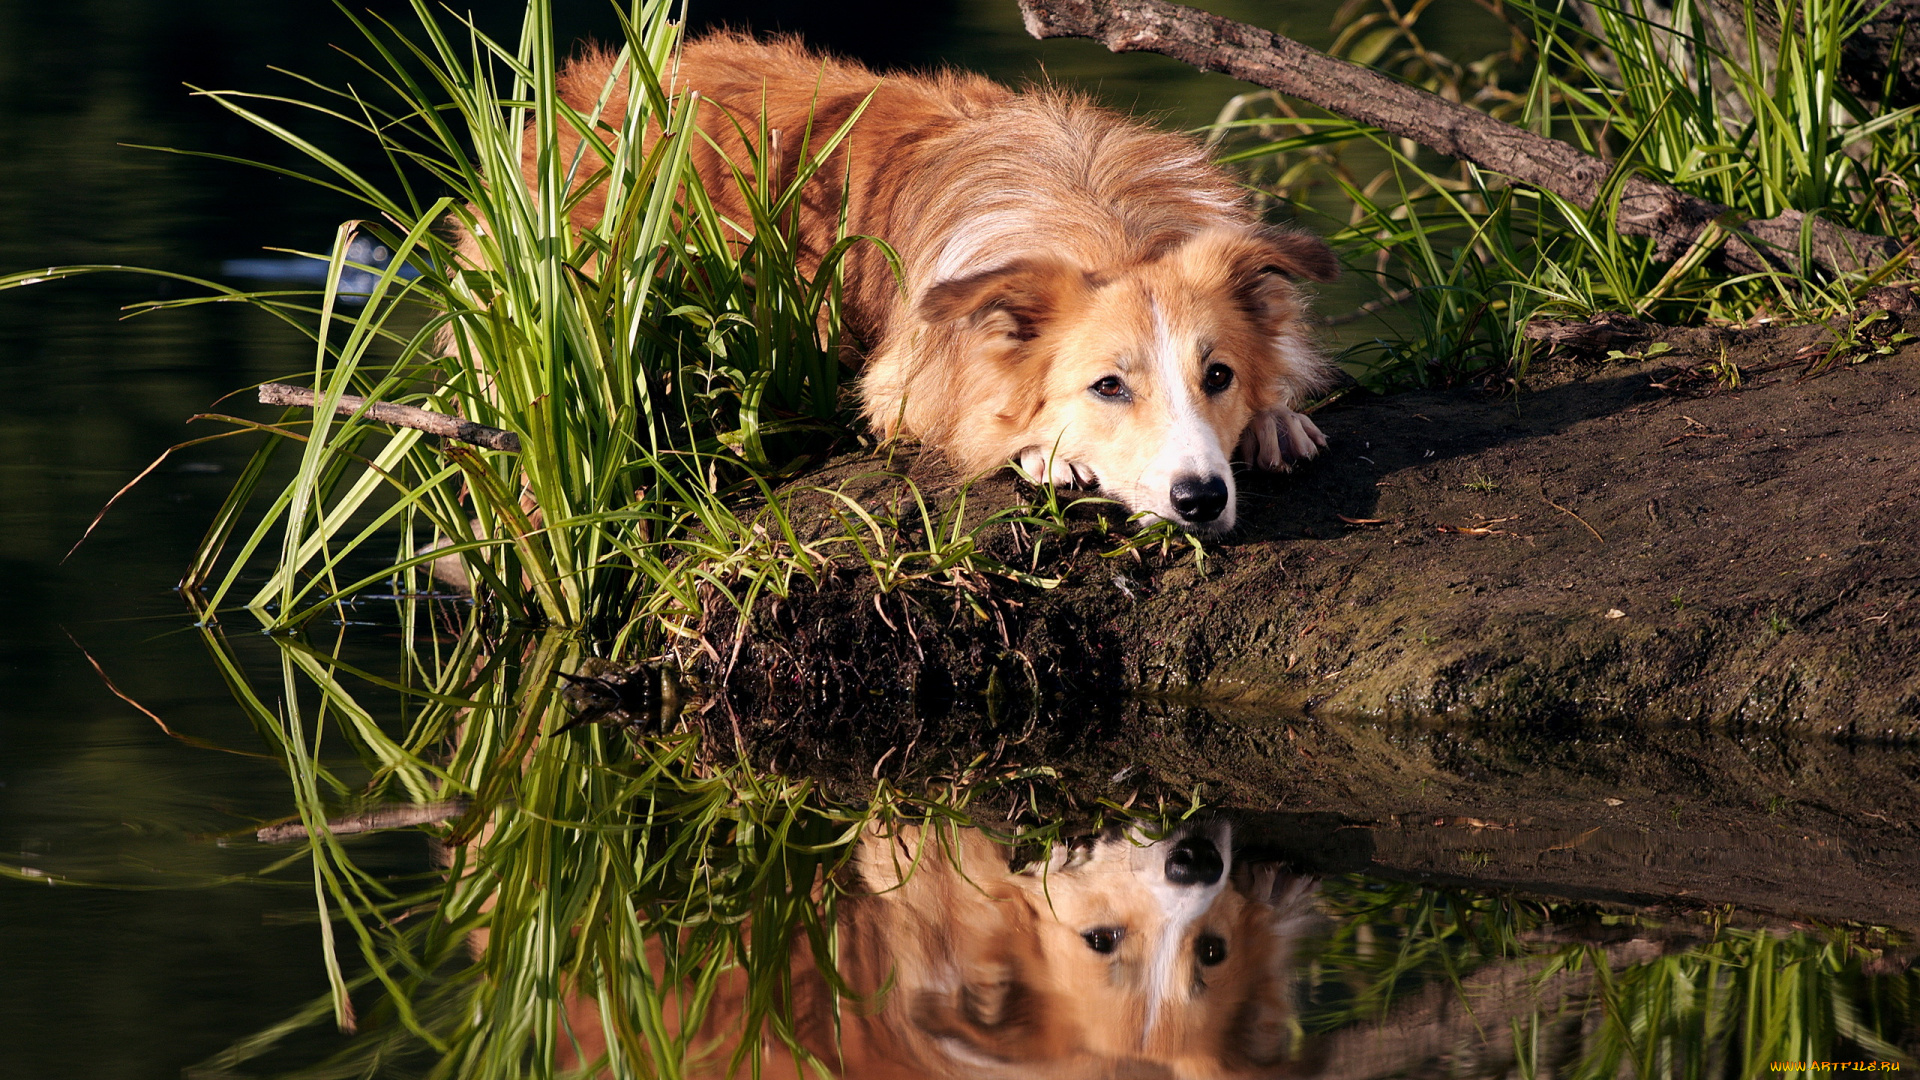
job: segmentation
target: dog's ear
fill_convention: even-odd
[[[1236,1011],[1228,1035],[1228,1050],[1249,1064],[1264,1070],[1288,1061],[1294,1052],[1294,948],[1316,920],[1314,898],[1318,886],[1314,879],[1283,873],[1273,865],[1254,865],[1236,885],[1250,902],[1244,910],[1247,921],[1241,933],[1249,943],[1259,942],[1254,977]]]
[[[1260,238],[1268,250],[1261,258],[1260,272],[1321,282],[1333,281],[1339,274],[1341,267],[1331,248],[1316,235],[1287,229],[1270,228],[1262,230]]]
[[[917,314],[927,322],[940,325],[964,320],[982,328],[997,328],[1015,341],[1026,342],[1039,336],[1047,322],[1069,304],[1092,289],[1085,273],[1057,259],[1023,259],[1004,266],[935,284],[920,297]]]
[[[988,981],[973,977],[952,992],[922,991],[912,1002],[912,1022],[925,1033],[939,1040],[958,1042],[976,1056],[1003,1062],[1030,1061],[1045,1056],[1045,1021],[1035,989],[1014,978]]]
[[[1318,281],[1329,281],[1338,274],[1339,264],[1327,244],[1307,234],[1273,229],[1266,229],[1230,242],[1227,251],[1230,268],[1229,287],[1241,308],[1271,330],[1296,317],[1299,311],[1295,281],[1302,278]]]

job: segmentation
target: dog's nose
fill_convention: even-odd
[[[1212,521],[1219,517],[1227,504],[1228,491],[1224,480],[1217,476],[1202,477],[1190,474],[1176,478],[1170,489],[1172,505],[1181,518],[1189,523],[1200,524]]]
[[[1173,885],[1211,885],[1219,881],[1223,871],[1223,863],[1219,850],[1212,841],[1202,837],[1189,837],[1178,842],[1166,859],[1164,875]]]

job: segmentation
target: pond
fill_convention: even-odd
[[[903,837],[944,837],[899,897],[992,940],[1069,933],[1070,966],[1105,962],[1161,938],[1123,904],[1174,891],[1156,910],[1253,911],[1251,939],[1194,918],[1176,935],[1181,970],[1238,974],[1229,1021],[1165,1016],[1135,999],[1094,1006],[1049,959],[988,957],[1006,976],[961,993],[936,980],[899,989],[949,991],[945,1018],[918,1024],[972,1055],[1085,1052],[1059,1070],[1191,1054],[1178,1076],[1291,1065],[1320,1075],[1742,1073],[1780,1053],[1912,1064],[1920,1026],[1911,911],[1895,920],[1872,852],[1826,845],[1805,808],[1771,804],[1769,793],[1840,772],[1911,785],[1920,774],[1913,749],[1725,732],[1468,731],[1111,698],[981,714],[961,705],[870,725],[856,715],[747,728],[761,772],[718,769],[735,736],[716,712],[696,713],[710,749],[589,724],[557,740],[551,775],[602,786],[507,799],[527,859],[563,833],[574,845],[546,881],[609,904],[608,880],[657,905],[691,902],[645,868],[684,869],[689,837],[707,837],[713,866],[744,874],[777,866],[788,889],[708,892],[729,903],[810,896],[816,861],[862,860]],[[344,673],[388,736],[418,750],[557,727],[580,702],[538,691],[581,664],[569,643],[478,638],[460,602],[377,601],[326,642],[203,633],[173,587],[252,447],[227,439],[172,453],[69,555],[101,506],[166,447],[213,428],[182,426],[196,412],[258,413],[232,391],[311,368],[309,346],[255,311],[206,307],[116,322],[121,305],[183,294],[146,278],[104,277],[0,294],[0,596],[0,869],[0,1076],[171,1077],[190,1067],[268,1075],[397,1043],[396,1076],[430,1065],[386,1006],[349,923],[333,924],[341,972],[367,1035],[338,1034],[312,875],[300,847],[261,845],[254,831],[297,810],[271,722],[298,701],[312,714],[311,675],[341,665],[414,688],[410,697]],[[268,64],[343,82],[352,71],[330,47],[355,33],[330,4],[0,2],[0,269],[112,262],[211,276],[272,246],[319,250],[355,206],[269,173],[119,145],[182,146],[288,164],[282,152],[180,85],[284,91]],[[1154,57],[1114,57],[1084,42],[1030,42],[1009,4],[706,5],[700,19],[781,28],[882,63],[956,63],[1011,80],[1046,72],[1182,126],[1207,122],[1240,86]],[[372,947],[428,1009],[461,992],[465,942],[398,917]],[[434,889],[449,850],[402,829],[350,840],[328,862],[413,899]],[[528,712],[494,708],[462,726],[418,690],[480,670]],[[1325,44],[1333,6],[1239,3],[1215,9]],[[1423,22],[1439,43],[1468,49],[1494,30],[1478,6],[1449,2]],[[959,873],[976,869],[1035,922],[1001,926],[1009,908],[929,898]],[[367,778],[353,746],[331,734],[315,760],[349,790]],[[635,823],[605,813],[670,791],[690,816]],[[892,915],[843,932],[848,951],[908,937]],[[613,36],[612,22],[581,5],[559,27],[562,37]],[[520,920],[512,949],[538,950],[552,916]],[[791,820],[816,851],[768,841],[768,822]],[[734,807],[708,833],[687,832],[694,805]],[[881,976],[850,961],[843,969],[856,994],[877,994]],[[307,1022],[243,1054],[217,1055],[299,1016]],[[935,827],[960,803],[993,833]],[[266,705],[250,716],[228,679],[242,671]],[[490,4],[479,18],[510,31],[519,5]],[[502,986],[487,1003],[521,1018],[528,1003]],[[1110,907],[1068,924],[1066,897]],[[308,802],[338,816],[358,808],[331,793]],[[804,925],[803,902],[756,925]],[[639,836],[668,850],[657,863],[635,856]],[[1913,832],[1889,824],[1883,843],[1911,849]],[[605,875],[624,856],[642,879]],[[1033,901],[1055,881],[1063,900]]]

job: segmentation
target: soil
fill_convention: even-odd
[[[1269,840],[1307,870],[1358,870],[1620,903],[1733,904],[1772,914],[1920,927],[1920,615],[1920,347],[1890,338],[1897,316],[1852,339],[1830,327],[1665,331],[1647,359],[1559,362],[1510,395],[1451,389],[1345,399],[1317,414],[1332,446],[1294,474],[1245,481],[1240,530],[1208,545],[1203,568],[1185,550],[1106,558],[1124,534],[1102,534],[1089,511],[1070,536],[1043,546],[1040,572],[1063,579],[1051,590],[981,577],[960,588],[921,582],[880,594],[870,574],[849,572],[759,608],[737,654],[707,665],[768,752],[833,773],[912,769],[917,746],[1075,763],[1069,770],[1117,800],[1147,779],[1266,817]],[[871,459],[842,461],[811,483],[843,483],[868,506],[904,505],[900,484]],[[991,477],[968,490],[970,513],[1016,501],[1011,481]],[[985,534],[1011,563],[1032,545],[1000,527]]]

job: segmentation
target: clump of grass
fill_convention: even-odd
[[[208,602],[216,607],[271,528],[283,531],[278,566],[248,603],[289,625],[375,579],[416,574],[428,559],[451,552],[509,618],[611,633],[657,604],[669,567],[656,541],[697,530],[726,530],[724,498],[798,461],[838,419],[836,248],[818,265],[803,265],[793,233],[798,192],[845,131],[817,133],[791,186],[773,184],[764,158],[751,159],[738,179],[754,221],[725,221],[689,170],[699,99],[670,92],[678,25],[666,0],[635,3],[613,75],[591,107],[578,111],[559,98],[547,4],[533,0],[519,45],[511,50],[475,32],[456,42],[418,1],[418,42],[387,24],[361,24],[389,104],[341,91],[330,105],[280,99],[359,127],[397,162],[391,193],[290,135],[323,169],[314,179],[358,193],[380,217],[360,226],[394,247],[395,258],[355,317],[341,328],[331,299],[320,310],[313,384],[329,404],[349,388],[374,399],[413,400],[519,434],[519,455],[430,445],[315,409],[295,480],[230,559]],[[398,555],[343,581],[337,567],[398,534]],[[597,223],[575,226],[569,212],[588,187],[605,192],[607,210]],[[215,93],[214,99],[245,119],[282,132],[242,95]],[[476,246],[478,260],[468,264],[439,228],[450,216]],[[402,285],[395,274],[409,257],[436,269]],[[224,536],[211,536],[196,570],[213,571]],[[419,194],[420,175],[453,195],[429,201]],[[344,228],[332,258],[337,271],[352,232]],[[522,160],[532,161],[531,184],[520,182]]]
[[[700,102],[672,84],[679,25],[669,0],[636,0],[625,13],[626,37],[599,99],[578,110],[559,98],[547,0],[531,0],[520,41],[511,48],[465,25],[452,34],[420,0],[411,34],[382,19],[360,20],[375,92],[308,86],[305,98],[205,91],[210,99],[306,153],[314,168],[294,176],[363,201],[368,216],[339,228],[322,293],[244,292],[202,280],[206,295],[142,306],[141,310],[241,301],[269,310],[313,340],[316,406],[265,424],[223,418],[268,440],[220,511],[183,583],[215,613],[236,599],[274,629],[295,629],[375,583],[417,592],[433,559],[457,559],[495,615],[513,622],[653,640],[687,610],[698,573],[687,564],[770,523],[741,520],[728,508],[813,459],[845,434],[839,372],[839,261],[857,238],[847,237],[815,262],[796,243],[799,194],[848,129],[802,133],[799,169],[782,185],[762,155],[750,155],[734,177],[751,220],[731,221],[718,211],[689,166]],[[519,453],[482,450],[333,413],[344,394],[425,407],[516,433]],[[376,144],[394,168],[386,179],[364,174],[276,118],[288,110],[344,126]],[[755,587],[812,569],[806,554],[790,547],[750,565],[734,545],[731,564]],[[0,279],[0,288],[118,268],[60,267]],[[576,226],[569,213],[588,188],[606,195],[601,220]],[[393,253],[384,267],[353,263],[369,236]],[[349,271],[371,282],[355,304],[339,295]],[[299,456],[290,479],[280,480],[272,459],[288,446]],[[263,585],[239,591],[258,561],[272,562]]]
[[[1456,61],[1431,48],[1420,34],[1421,4],[1356,0],[1341,11],[1342,32],[1333,50],[1531,130],[1570,140],[1616,163],[1615,184],[1587,211],[1337,117],[1305,114],[1272,94],[1239,98],[1214,133],[1272,197],[1335,219],[1346,260],[1378,281],[1383,297],[1359,311],[1385,319],[1384,333],[1349,348],[1340,359],[1364,384],[1377,389],[1506,377],[1523,370],[1533,348],[1524,328],[1537,318],[1583,318],[1600,311],[1623,311],[1668,322],[1822,317],[1851,306],[1851,297],[1900,270],[1898,260],[1870,274],[1807,278],[1777,272],[1734,275],[1718,269],[1713,257],[1726,233],[1716,232],[1672,263],[1656,259],[1651,242],[1609,227],[1621,180],[1635,171],[1729,207],[1737,217],[1766,218],[1790,208],[1824,216],[1859,231],[1893,237],[1913,235],[1920,157],[1915,111],[1849,94],[1837,76],[1847,59],[1846,42],[1879,7],[1873,0],[1743,0],[1744,28],[1714,23],[1697,0],[1679,0],[1668,12],[1633,0],[1580,4],[1594,22],[1584,24],[1569,5],[1498,1],[1484,5],[1510,29],[1505,46],[1471,61]]]

